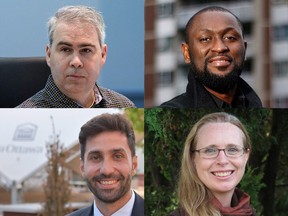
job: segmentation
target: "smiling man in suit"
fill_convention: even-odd
[[[144,216],[144,199],[139,196],[136,192],[131,189],[131,183],[132,177],[136,174],[137,166],[137,157],[135,154],[135,135],[131,123],[120,114],[102,114],[92,119],[82,126],[79,137],[81,152],[81,172],[90,190],[94,196],[94,201],[92,205],[69,214],[69,216],[140,216]]]

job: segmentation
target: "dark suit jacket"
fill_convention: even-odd
[[[135,192],[135,201],[133,207],[131,216],[144,216],[144,199],[141,197]],[[65,216],[93,216],[93,203],[92,205],[85,208],[83,208],[71,213],[71,214]]]

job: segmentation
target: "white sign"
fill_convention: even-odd
[[[29,175],[47,161],[46,152],[46,145],[49,141],[53,133],[53,124],[54,122],[55,133],[59,134],[59,138],[64,147],[68,147],[77,141],[81,126],[94,117],[100,114],[109,112],[112,113],[121,112],[121,109],[0,109],[0,128],[1,132],[0,145],[0,176],[0,182],[2,179],[19,182]]]

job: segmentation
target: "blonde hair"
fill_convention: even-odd
[[[207,188],[201,181],[198,176],[193,161],[193,155],[192,151],[196,149],[197,142],[198,136],[198,132],[200,128],[209,123],[230,123],[238,127],[242,131],[244,135],[243,139],[243,143],[245,148],[251,149],[251,142],[248,133],[242,123],[234,116],[223,112],[208,114],[201,118],[192,128],[186,139],[182,158],[180,174],[178,184],[178,194],[180,205],[180,207],[184,210],[186,215],[193,216],[205,215],[206,216],[221,216],[221,213],[211,205],[212,194]]]

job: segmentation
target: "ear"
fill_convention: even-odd
[[[247,167],[247,163],[250,157],[250,150],[248,150],[248,151],[245,155],[245,163]]]
[[[138,158],[135,154],[135,156],[133,156],[132,161],[132,176],[134,176],[136,174],[138,166]]]
[[[84,177],[85,170],[84,166],[84,162],[81,158],[80,160],[80,170],[83,177]]]
[[[247,41],[244,40],[244,44],[245,52],[245,61],[246,59],[246,55],[247,45]]]
[[[102,57],[101,55],[102,59],[102,66],[105,64],[108,50],[108,48],[106,44],[103,44],[102,47],[102,52],[101,53]]]
[[[46,61],[48,66],[50,67],[50,58],[51,54],[50,45],[46,45]]]
[[[184,43],[181,44],[181,49],[185,62],[186,63],[190,63],[191,61],[189,53],[189,48],[188,44]]]

